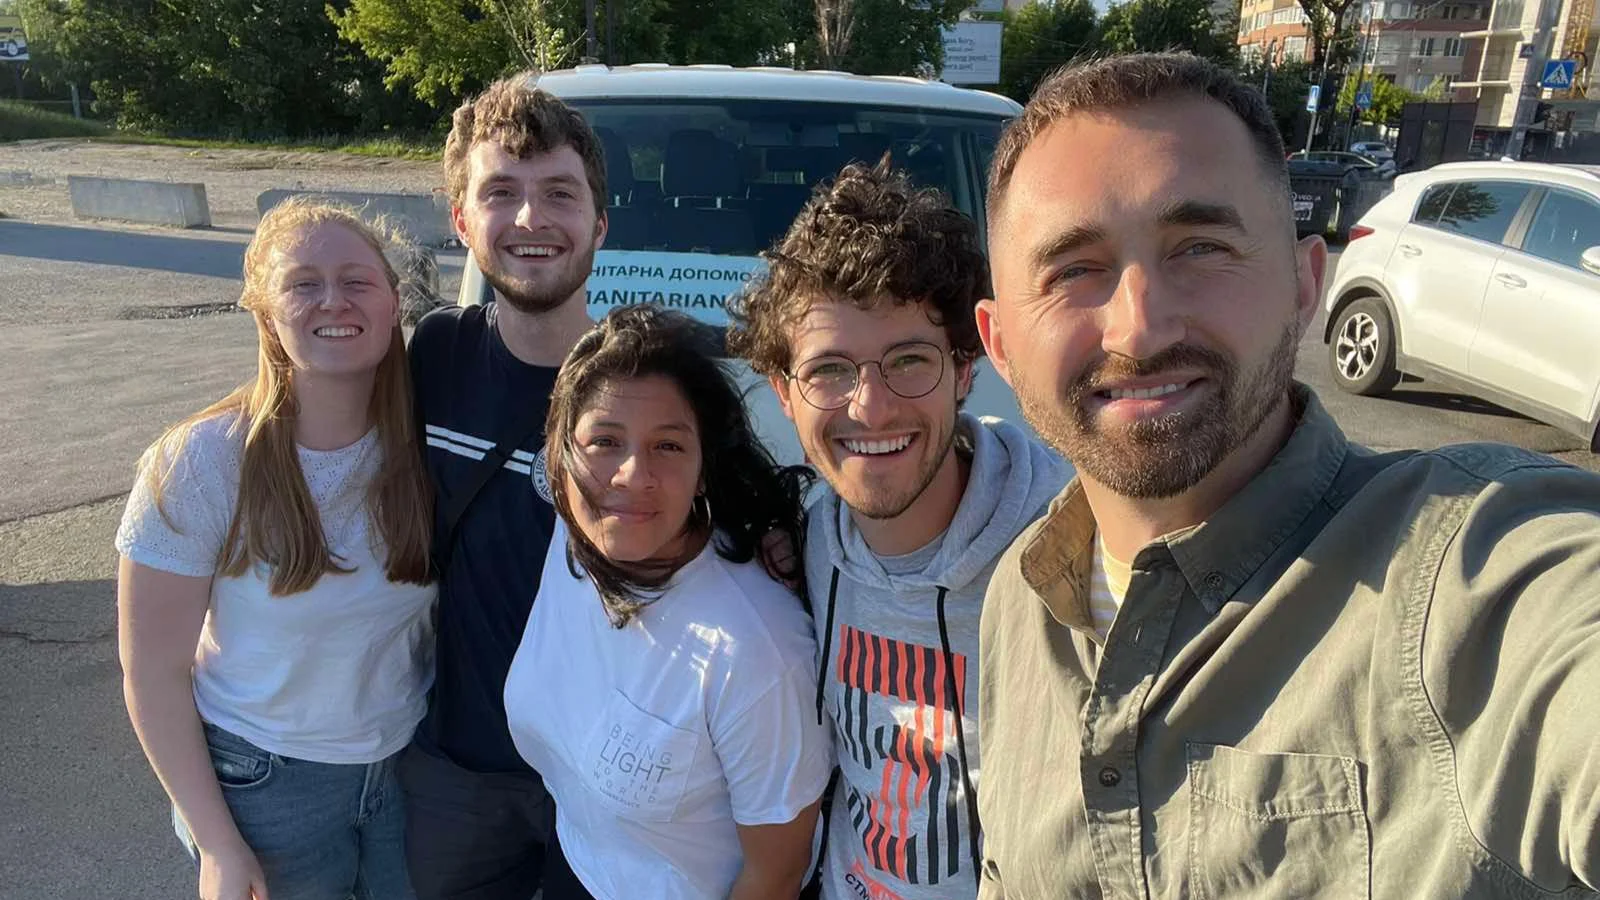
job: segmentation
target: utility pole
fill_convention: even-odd
[[[608,65],[618,65],[615,46],[615,35],[617,27],[617,8],[620,0],[606,0],[605,4],[606,20],[606,61]]]
[[[1273,54],[1276,38],[1269,40],[1266,45],[1264,59],[1264,70],[1262,88],[1263,96],[1267,95],[1270,83],[1271,71],[1273,60]]]
[[[596,28],[596,0],[585,0],[586,55],[585,62],[594,62],[598,60],[598,50]]]
[[[1508,142],[1506,155],[1514,159],[1521,159],[1527,134],[1542,93],[1540,85],[1545,64],[1554,50],[1555,28],[1562,5],[1561,0],[1536,0],[1538,9],[1533,36],[1533,54],[1527,61],[1516,102],[1511,136]]]
[[[1362,4],[1366,12],[1366,19],[1359,46],[1357,58],[1357,90],[1352,96],[1350,113],[1347,122],[1345,144],[1347,148],[1353,135],[1358,113],[1356,100],[1362,85],[1365,81],[1367,48],[1374,18],[1372,0],[1368,0]]]

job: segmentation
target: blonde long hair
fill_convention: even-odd
[[[217,561],[219,574],[238,577],[259,561],[271,567],[269,592],[281,596],[309,590],[324,574],[346,572],[329,548],[325,530],[302,470],[294,435],[298,408],[292,389],[293,366],[274,328],[270,327],[272,257],[304,229],[338,223],[362,238],[377,252],[390,288],[399,293],[400,278],[384,252],[395,240],[384,224],[367,224],[353,211],[313,199],[293,197],[266,213],[244,255],[244,283],[239,305],[254,315],[259,344],[256,376],[217,402],[172,427],[146,451],[140,463],[162,516],[172,524],[160,502],[196,423],[219,416],[231,415],[230,435],[244,434],[238,501]],[[383,463],[367,492],[366,511],[387,548],[386,575],[390,581],[423,584],[431,580],[429,557],[433,502],[415,439],[414,407],[403,334],[397,317],[388,351],[378,367],[369,409],[377,430]]]

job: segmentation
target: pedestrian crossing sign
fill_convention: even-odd
[[[1570,89],[1573,85],[1576,64],[1574,60],[1548,60],[1545,65],[1540,83],[1540,88],[1558,90]]]

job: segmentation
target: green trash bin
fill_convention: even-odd
[[[1313,234],[1325,234],[1337,213],[1340,191],[1345,175],[1344,167],[1337,163],[1298,159],[1288,160],[1290,180],[1297,234],[1302,237]]]

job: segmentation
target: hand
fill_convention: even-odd
[[[802,569],[796,554],[796,549],[789,533],[780,528],[773,528],[762,537],[759,555],[762,564],[768,576],[794,591],[798,591],[801,586]]]
[[[200,849],[199,900],[269,900],[263,871],[253,852],[240,841],[215,853]]]

